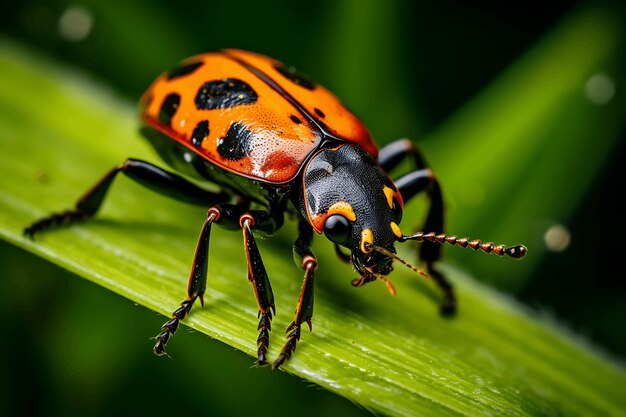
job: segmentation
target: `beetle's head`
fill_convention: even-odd
[[[402,198],[394,184],[369,154],[359,147],[347,144],[331,149],[324,149],[316,153],[308,162],[305,168],[303,178],[303,213],[316,231],[324,234],[328,239],[350,251],[352,262],[361,275],[361,279],[356,281],[355,285],[382,278],[392,271],[392,260],[396,258],[394,244],[402,235],[398,226],[402,216]]]
[[[304,169],[301,211],[316,232],[321,233],[337,245],[346,248],[350,251],[349,259],[361,275],[360,279],[353,280],[351,284],[358,286],[377,279],[385,282],[391,293],[395,295],[395,290],[386,276],[392,271],[392,261],[398,261],[421,275],[428,276],[425,272],[411,265],[397,256],[394,243],[414,240],[429,245],[447,243],[495,254],[520,259],[526,254],[526,247],[519,245],[509,247],[502,245],[445,235],[441,231],[425,232],[421,231],[409,236],[403,235],[398,226],[402,217],[403,202],[401,194],[382,169],[366,151],[354,145],[344,144],[336,148],[320,150],[308,161]]]

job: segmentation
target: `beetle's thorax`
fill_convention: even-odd
[[[402,200],[400,195],[393,183],[382,169],[368,153],[358,146],[346,144],[335,148],[319,150],[307,163],[303,173],[302,213],[317,233],[325,233],[329,239],[347,248],[352,252],[353,260],[367,265],[378,260],[372,258],[370,244],[384,247],[394,252],[393,244],[399,236],[398,224],[400,220]],[[329,236],[328,227],[335,219],[328,220],[335,214],[347,219],[349,226],[345,241]]]

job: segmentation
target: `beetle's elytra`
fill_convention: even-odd
[[[387,277],[392,270],[392,262],[397,261],[422,274],[427,274],[397,257],[394,243],[410,240],[423,241],[419,255],[427,271],[443,291],[442,314],[452,314],[456,307],[453,288],[434,265],[441,255],[441,244],[448,243],[521,259],[527,250],[521,245],[509,247],[443,235],[444,207],[439,183],[416,148],[407,140],[395,141],[379,150],[364,125],[329,91],[279,62],[265,56],[239,50],[225,50],[195,56],[156,79],[141,99],[142,131],[165,162],[181,174],[219,185],[222,192],[209,192],[182,177],[144,161],[129,159],[115,167],[78,200],[74,209],[41,219],[25,229],[25,234],[31,236],[50,227],[91,217],[98,211],[116,175],[121,172],[151,189],[188,203],[209,207],[196,248],[186,298],[163,326],[153,350],[158,355],[165,354],[165,346],[197,299],[202,303],[206,287],[210,231],[214,223],[233,230],[241,230],[248,264],[248,274],[259,308],[258,363],[266,364],[274,302],[272,288],[255,241],[254,231],[270,235],[281,227],[286,211],[299,219],[298,235],[292,249],[297,266],[304,270],[304,281],[293,321],[287,329],[287,341],[273,364],[274,369],[290,358],[300,337],[303,322],[311,326],[314,282],[317,260],[310,247],[314,234],[323,234],[334,244],[339,258],[353,264],[360,276],[351,282],[356,287],[375,280],[384,281],[392,293],[396,292]],[[400,228],[404,203],[421,192],[428,194],[430,205],[422,232],[404,236]],[[406,158],[411,158],[415,170],[392,180],[387,174]]]

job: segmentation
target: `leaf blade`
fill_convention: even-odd
[[[524,415],[597,414],[618,415],[626,405],[619,388],[626,380],[623,370],[577,343],[554,326],[541,321],[513,301],[472,281],[460,271],[446,267],[459,289],[462,312],[455,320],[445,320],[436,315],[437,292],[401,269],[392,275],[400,294],[393,300],[377,282],[357,290],[350,287],[351,269],[336,262],[329,245],[316,245],[320,265],[313,333],[305,333],[296,353],[285,369],[369,408],[390,415]],[[206,212],[153,194],[122,178],[116,182],[100,216],[94,221],[46,233],[33,242],[21,236],[21,229],[36,217],[67,207],[111,166],[130,156],[154,160],[154,155],[137,135],[133,108],[90,82],[76,81],[77,74],[30,55],[14,45],[0,45],[0,109],[0,144],[3,162],[0,166],[0,236],[142,305],[168,316],[184,296],[195,241]],[[245,278],[246,268],[239,234],[215,229],[210,260],[210,275],[205,309],[196,308],[185,324],[252,355],[256,350],[256,306]],[[275,357],[284,339],[280,329],[289,325],[301,283],[300,272],[292,265],[289,244],[294,235],[291,224],[274,239],[261,242],[261,250],[275,290],[277,310],[270,354]],[[49,106],[33,110],[32,104],[43,101]],[[176,336],[169,352],[176,355]]]

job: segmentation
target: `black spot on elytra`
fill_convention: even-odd
[[[180,95],[173,93],[167,96],[162,103],[159,111],[158,118],[159,122],[169,126],[172,118],[176,112],[180,103]]]
[[[300,86],[309,90],[313,90],[316,86],[308,77],[303,74],[299,72],[293,67],[287,67],[281,63],[275,65],[274,68],[280,73],[295,84]]]
[[[173,69],[168,72],[166,78],[170,80],[184,76],[189,74],[193,72],[201,66],[203,65],[203,61],[194,62],[183,64]]]
[[[255,91],[246,83],[238,79],[227,78],[221,80],[205,82],[199,89],[195,98],[196,107],[200,110],[206,109],[208,110],[222,108],[227,108],[242,105],[252,104],[256,102],[258,97]]]
[[[248,154],[252,138],[252,132],[246,128],[246,126],[240,123],[233,123],[230,127],[225,137],[219,139],[217,150],[220,156],[226,160],[235,161],[242,159]]]
[[[291,115],[290,118],[293,122],[297,124],[301,124],[302,122],[297,116],[293,115]]]
[[[209,134],[209,121],[205,120],[198,123],[194,130],[192,134],[191,141],[194,146],[199,148],[204,140]]]
[[[316,108],[314,108],[314,112],[317,113],[315,114],[321,118],[324,118],[325,116],[325,115],[320,109]]]

